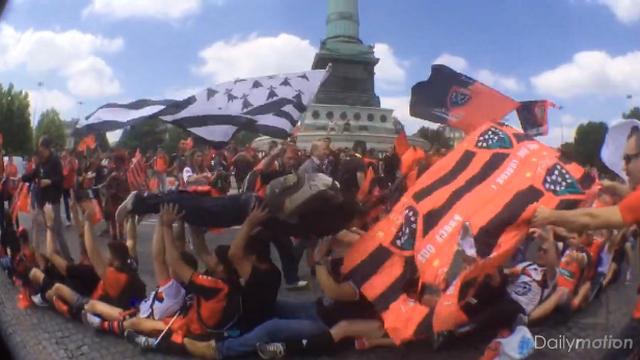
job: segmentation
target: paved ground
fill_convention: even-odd
[[[90,330],[80,324],[65,320],[49,310],[33,307],[24,311],[18,309],[16,305],[16,292],[5,276],[0,275],[0,332],[9,346],[15,359],[57,359],[127,359],[142,358],[159,359],[180,357],[168,357],[158,354],[143,354],[131,345],[120,339]],[[534,334],[556,339],[562,335],[568,338],[601,338],[605,335],[615,335],[628,318],[633,305],[635,286],[620,282],[594,301],[587,309],[572,317],[570,322],[562,322],[557,319],[546,322],[543,326],[531,329]],[[366,360],[371,359],[478,359],[491,338],[484,334],[477,334],[463,339],[457,339],[440,351],[434,353],[427,344],[422,343],[411,344],[398,349],[379,349],[363,352],[345,350],[325,356],[333,358]],[[154,283],[150,252],[150,243],[155,219],[151,218],[142,223],[139,229],[139,256],[142,276],[150,289]],[[596,350],[569,353],[561,350],[543,349],[536,352],[532,358],[537,359],[599,359],[604,352]],[[314,299],[319,291],[315,288],[300,292],[281,291],[281,297],[292,299]],[[208,235],[208,243],[229,242],[234,230],[232,229],[214,236]],[[67,230],[74,253],[77,253],[77,239]],[[302,265],[301,272],[303,277],[308,277],[306,266]],[[640,278],[636,275],[632,280],[632,284],[637,283]],[[9,358],[4,354],[0,353],[0,359]],[[101,239],[104,244],[108,239]]]

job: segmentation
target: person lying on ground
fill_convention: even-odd
[[[264,201],[273,216],[262,227],[274,230],[286,231],[291,235],[307,235],[324,236],[333,234],[345,228],[355,215],[357,204],[345,200],[340,193],[338,184],[324,174],[298,175],[292,174],[276,179],[270,183]],[[144,194],[133,191],[117,210],[116,215],[117,221],[122,221],[129,213],[140,216],[159,212],[162,204],[177,204],[184,213],[184,221],[190,225],[206,228],[225,228],[242,224],[248,215],[254,203],[261,201],[259,197],[252,193],[246,193],[214,197],[204,196],[188,191],[177,191],[164,194]]]
[[[45,257],[48,263],[44,269],[33,268],[29,274],[29,277],[33,288],[38,290],[35,294],[31,296],[31,299],[36,306],[46,307],[59,290],[57,287],[55,291],[52,290],[57,283],[63,284],[83,297],[90,297],[100,282],[100,278],[91,263],[83,241],[80,245],[80,258],[78,263],[72,263],[67,261],[57,253],[53,240],[54,234],[47,227],[46,240],[46,252]],[[53,220],[52,208],[48,205],[45,209],[45,214],[48,224]]]
[[[84,242],[90,262],[101,280],[90,298],[81,295],[62,283],[56,283],[47,294],[47,299],[53,304],[57,311],[67,317],[80,320],[82,310],[91,311],[91,300],[97,300],[124,309],[130,309],[138,305],[145,295],[145,285],[140,278],[137,271],[135,239],[128,238],[126,243],[110,241],[108,244],[109,256],[105,256],[95,243],[93,225],[90,220],[93,216],[92,209],[88,207],[85,211],[84,218]]]
[[[226,328],[236,319],[239,313],[239,307],[236,303],[235,299],[240,290],[237,272],[229,258],[229,245],[218,245],[211,253],[204,243],[198,244],[198,239],[193,239],[195,252],[199,259],[206,266],[205,273],[198,273],[183,261],[173,239],[172,225],[181,218],[182,214],[178,212],[178,206],[174,204],[166,204],[161,207],[159,222],[162,228],[165,250],[166,262],[177,281],[186,285],[185,289],[194,297],[187,305],[183,311],[176,313],[173,318],[161,320],[148,319],[137,319],[138,325],[150,334],[161,334],[156,338],[147,337],[132,330],[125,331],[125,338],[144,349],[151,349],[171,351],[181,351],[184,338],[188,336],[207,336],[225,332]]]
[[[2,267],[15,285],[30,286],[29,277],[29,272],[37,266],[35,252],[30,241],[29,234],[25,228],[21,228],[16,231],[14,228],[6,228],[2,236],[14,236],[18,246],[18,252],[11,246],[9,247],[7,256],[2,258]]]
[[[124,332],[129,329],[141,332],[149,331],[139,319],[163,320],[172,317],[182,308],[185,301],[186,290],[183,288],[187,285],[179,282],[171,269],[166,262],[164,236],[164,232],[161,224],[156,224],[152,242],[152,254],[155,278],[158,286],[140,303],[139,307],[131,310],[117,307],[98,301],[91,301],[86,307],[82,314],[83,322],[96,329],[112,333],[118,336],[124,336]],[[176,243],[176,247],[183,262],[193,270],[197,270],[197,261],[194,256],[184,250],[186,240],[182,236]],[[132,218],[128,223],[127,238],[137,238],[135,223]]]
[[[376,329],[380,326],[377,313],[373,307],[347,279],[342,279],[339,273],[341,259],[329,259],[325,256],[331,247],[331,243],[327,240],[319,242],[315,255],[318,281],[326,296],[315,301],[309,302],[301,302],[278,300],[274,318],[258,326],[251,331],[241,336],[220,341],[198,341],[185,339],[185,346],[191,355],[207,359],[221,359],[246,355],[255,353],[258,348],[274,343],[307,339],[324,334],[323,339],[327,339],[327,335],[331,329],[343,320],[350,319],[375,320],[364,325],[367,330]],[[342,324],[339,330],[345,333],[337,338],[341,340],[351,334],[361,335],[363,331],[358,332],[349,327],[346,332]],[[355,327],[362,324],[351,324]],[[375,334],[366,333],[371,337]]]
[[[552,294],[529,314],[528,319],[528,323],[533,323],[547,317],[556,309],[560,307],[567,309],[571,309],[571,303],[581,282],[590,260],[588,251],[581,242],[582,234],[572,233],[568,233],[563,247],[558,270],[558,275],[556,279],[556,288]],[[554,239],[557,239],[562,236],[555,230]]]
[[[14,268],[13,265],[20,252],[21,246],[18,234],[14,225],[11,212],[9,210],[5,210],[1,220],[4,224],[0,233],[0,263],[8,276],[12,281]],[[1,197],[0,201],[2,201]]]

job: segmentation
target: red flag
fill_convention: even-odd
[[[394,143],[394,146],[396,154],[400,157],[410,148],[410,145],[408,141],[406,133],[402,130],[397,136]]]
[[[544,136],[548,134],[548,107],[556,107],[553,102],[545,100],[537,100],[535,101],[529,101],[521,102],[517,110],[517,112],[522,128],[525,133],[532,136]]]
[[[357,194],[357,200],[361,202],[365,199],[369,192],[371,185],[372,182],[375,176],[375,174],[372,167],[368,167],[367,173],[366,174],[362,185],[359,190]]]
[[[147,176],[146,171],[146,166],[143,158],[138,148],[133,159],[130,167],[127,172],[127,179],[131,190],[141,190],[146,188],[146,180]]]
[[[517,108],[519,103],[509,97],[482,83],[463,74],[459,73],[443,64],[432,65],[430,77],[425,81],[419,82],[413,86],[410,104],[410,114],[415,117],[461,129],[466,133],[471,132],[486,123],[497,123],[506,115]]]
[[[81,152],[86,152],[84,151],[95,149],[96,145],[96,142],[95,135],[91,134],[82,139],[78,144],[77,146],[77,150]]]

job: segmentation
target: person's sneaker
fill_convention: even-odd
[[[95,315],[83,310],[81,314],[82,316],[82,321],[83,323],[92,327],[95,329],[100,329],[101,327],[102,319],[99,317]]]
[[[287,283],[285,287],[288,290],[298,290],[305,289],[309,284],[309,282],[305,280],[299,280],[299,281],[291,283]]]
[[[128,214],[129,214],[132,209],[134,200],[137,194],[137,191],[132,191],[129,195],[122,203],[118,208],[116,211],[115,217],[116,221],[120,224],[124,223],[124,220]]]
[[[256,347],[258,355],[264,360],[279,359],[283,358],[286,353],[286,348],[284,343],[258,343]]]
[[[37,306],[42,307],[48,307],[49,305],[49,303],[44,301],[40,293],[33,295],[31,297],[32,302]]]
[[[65,227],[70,227],[72,226],[72,222],[71,222],[67,220],[65,220]]]
[[[127,329],[124,334],[125,338],[130,342],[139,346],[143,350],[151,350],[155,348],[156,339],[145,336],[137,333],[131,329]]]

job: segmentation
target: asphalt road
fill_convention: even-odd
[[[171,358],[160,354],[144,354],[123,340],[91,330],[78,323],[67,321],[50,310],[33,307],[23,311],[18,309],[15,304],[16,292],[4,275],[0,275],[0,331],[17,359],[117,359],[150,358],[154,359]],[[605,335],[615,335],[629,318],[633,303],[638,275],[635,271],[631,284],[625,285],[623,280],[608,290],[587,308],[566,321],[555,318],[530,330],[536,335],[544,336],[548,339],[563,336],[571,338],[600,338]],[[479,359],[491,338],[488,334],[480,333],[453,341],[435,353],[427,343],[416,343],[393,349],[375,349],[361,352],[350,349],[328,354],[325,358],[354,359],[447,359]],[[150,290],[155,286],[151,257],[151,240],[156,219],[150,216],[138,227],[138,252],[140,263],[140,274]],[[537,350],[532,359],[599,359],[603,354],[603,350],[575,351],[548,348]],[[314,300],[320,293],[314,283],[312,288],[301,291],[279,290],[282,298],[301,300]],[[211,248],[216,244],[230,242],[236,229],[227,229],[220,234],[207,234],[207,242]],[[65,235],[74,255],[78,255],[78,240],[69,227]],[[309,279],[308,266],[301,264],[301,278]],[[99,238],[100,244],[107,244],[108,238]],[[279,263],[277,252],[273,252],[275,262]],[[23,224],[28,224],[29,218],[22,218]],[[102,230],[105,225],[98,225],[97,230]],[[0,353],[0,359],[6,358]]]

